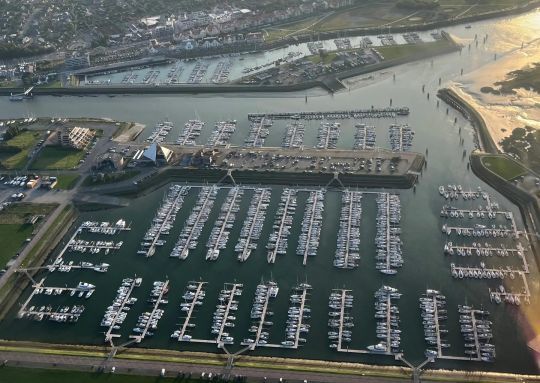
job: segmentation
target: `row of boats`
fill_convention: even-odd
[[[342,205],[340,217],[339,229],[337,239],[337,246],[333,265],[338,268],[349,269],[357,268],[360,258],[359,250],[360,242],[360,227],[362,211],[362,193],[360,192],[345,190],[342,194]]]
[[[260,236],[264,222],[267,209],[270,201],[271,189],[267,188],[255,188],[253,194],[252,200],[248,209],[247,215],[239,235],[239,239],[235,247],[235,251],[237,255],[238,260],[242,262],[246,261],[249,257],[252,251],[257,248],[257,242]]]
[[[324,205],[325,189],[315,191],[311,191],[307,200],[304,214],[302,222],[302,226],[297,248],[297,255],[303,256],[304,260],[304,266],[307,262],[307,256],[315,256],[319,245],[319,240],[321,232],[323,217]]]
[[[216,123],[214,129],[211,134],[207,142],[207,146],[213,147],[220,146],[227,146],[232,136],[236,129],[236,120],[230,120],[228,121],[220,121]]]
[[[525,303],[530,304],[530,299],[528,295],[524,292],[524,294],[507,292],[503,285],[499,285],[498,290],[490,291],[490,300],[495,302],[495,303],[499,304],[503,302],[518,306],[521,304],[521,298],[524,298]]]
[[[311,317],[311,308],[306,304],[308,299],[308,291],[313,287],[306,283],[301,283],[293,287],[289,300],[290,304],[288,311],[288,318],[286,324],[286,340],[281,342],[281,345],[288,348],[297,348],[300,343],[305,343],[307,339],[303,336],[306,336],[310,329],[310,325],[305,322]]]
[[[209,65],[209,63],[198,61],[195,65],[190,74],[188,78],[187,83],[201,83],[203,79],[207,72]]]
[[[407,116],[410,112],[409,107],[386,107],[384,108],[354,109],[350,110],[334,111],[323,112],[317,111],[291,112],[267,113],[248,113],[248,120],[264,117],[270,118],[274,120],[334,120],[347,119],[390,118],[394,118],[397,116]]]
[[[177,84],[181,82],[180,77],[184,70],[184,65],[183,67],[180,61],[178,61],[170,70],[167,75],[167,80],[165,81],[169,84]]]
[[[348,290],[337,289],[332,291],[329,298],[328,338],[330,342],[329,347],[333,349],[341,350],[343,343],[350,343],[352,340],[352,327],[354,327],[353,317],[350,312],[353,306],[353,294]]]
[[[197,246],[199,237],[206,221],[207,221],[217,195],[219,189],[214,186],[206,186],[201,188],[198,198],[188,218],[170,255],[172,257],[176,257],[183,260],[188,257],[190,250],[194,250]]]
[[[456,254],[460,256],[471,256],[473,255],[490,257],[494,255],[501,257],[506,257],[510,255],[514,250],[519,256],[523,256],[523,247],[519,242],[516,249],[507,249],[504,244],[501,244],[500,247],[494,247],[487,243],[483,245],[480,243],[473,242],[471,246],[463,246],[455,245],[450,241],[444,245],[444,253],[447,255],[452,255]]]
[[[273,123],[271,119],[265,118],[251,120],[250,122],[249,131],[247,136],[244,141],[244,145],[248,147],[263,147],[264,143],[270,132],[269,128],[271,127]]]
[[[402,152],[411,150],[414,137],[414,131],[410,128],[408,124],[399,125],[397,124],[392,124],[389,129],[389,135],[390,143],[392,151],[397,151]]]
[[[242,343],[245,344],[252,344],[256,346],[268,345],[269,329],[274,323],[270,320],[266,320],[273,315],[273,311],[268,311],[268,307],[270,300],[276,298],[279,291],[279,288],[275,282],[270,281],[265,283],[263,282],[257,285],[250,314],[252,322],[249,332],[253,334],[254,337],[245,338]]]
[[[73,238],[68,244],[68,250],[74,252],[86,253],[87,252],[91,254],[99,254],[103,249],[106,256],[112,250],[119,250],[123,244],[123,241],[116,242],[112,241],[89,241],[81,239],[77,239]]]
[[[148,303],[152,305],[152,310],[144,312],[139,316],[136,324],[132,331],[134,333],[134,337],[139,340],[139,341],[147,336],[154,336],[154,331],[158,329],[158,323],[165,311],[158,306],[166,304],[169,302],[164,297],[168,292],[168,281],[154,281],[153,285]]]
[[[228,60],[229,61],[219,61],[215,69],[214,70],[211,80],[211,82],[218,84],[227,83],[229,79],[231,67],[232,67],[232,61]]]
[[[164,121],[156,124],[150,135],[147,137],[146,141],[150,143],[159,143],[163,142],[170,132],[174,127],[173,123],[169,121]]]
[[[376,229],[376,236],[375,241],[377,249],[376,261],[377,259],[376,267],[382,274],[392,275],[397,273],[396,268],[400,268],[403,264],[402,249],[401,247],[402,243],[400,236],[401,232],[400,224],[401,216],[401,206],[399,196],[395,194],[385,193],[379,193],[376,199],[377,206]]]
[[[195,140],[199,137],[203,128],[205,124],[203,121],[196,119],[192,120],[189,120],[185,123],[184,128],[175,142],[179,145],[188,146],[195,146],[196,144]]]
[[[473,309],[471,306],[461,305],[457,307],[460,314],[461,332],[465,341],[465,354],[470,357],[478,358],[482,361],[487,362],[494,362],[496,354],[494,345],[489,343],[493,337],[491,328],[492,322],[488,320],[489,312],[485,310],[479,310]]]
[[[293,121],[287,124],[286,131],[281,146],[285,148],[299,148],[303,145],[303,141],[305,133],[305,126],[303,122],[297,121]]]
[[[61,306],[56,309],[49,305],[47,306],[39,306],[41,307],[32,306],[26,311],[19,312],[19,318],[24,318],[37,321],[41,321],[46,318],[53,322],[64,323],[68,322],[73,323],[77,322],[80,316],[85,310],[85,305]]]
[[[441,185],[439,187],[439,194],[445,198],[445,199],[456,200],[460,198],[460,196],[465,200],[472,200],[477,199],[481,197],[486,201],[489,197],[487,193],[482,191],[481,187],[479,186],[476,191],[471,190],[467,191],[463,190],[462,185],[449,184],[445,186]]]
[[[425,353],[427,357],[440,357],[441,349],[450,347],[449,343],[442,339],[448,332],[448,331],[441,322],[447,319],[446,301],[446,297],[436,290],[427,289],[425,294],[424,294],[419,298],[425,340],[429,347]]]
[[[455,207],[444,205],[440,212],[440,216],[446,218],[463,218],[467,215],[469,219],[477,218],[484,219],[484,218],[495,219],[497,218],[497,212],[490,210],[484,210],[482,206],[475,210],[469,210],[459,209]],[[506,212],[505,216],[508,220],[512,218],[510,213]]]
[[[452,227],[445,224],[442,227],[442,232],[448,234],[446,235],[451,235],[453,230],[455,230],[455,233],[459,236],[476,237],[499,238],[518,238],[519,234],[513,230],[508,228],[504,225],[492,225],[490,228],[485,225],[475,224],[474,227]]]
[[[163,246],[166,242],[161,236],[169,234],[174,224],[178,212],[181,208],[185,197],[191,188],[189,186],[171,185],[165,195],[159,208],[158,208],[149,228],[146,233],[141,244],[141,249],[137,252],[148,257],[154,255],[156,246]]]
[[[370,150],[375,148],[376,138],[376,134],[374,125],[367,125],[363,123],[354,125],[356,129],[354,139],[355,139],[354,144],[354,149],[361,150]]]
[[[337,147],[337,143],[340,133],[340,122],[321,122],[318,131],[316,149],[334,149]]]
[[[376,327],[376,337],[380,339],[379,343],[367,347],[368,350],[375,353],[400,353],[401,330],[399,328],[400,319],[399,318],[399,309],[394,302],[402,296],[397,289],[384,285],[375,292],[375,318],[377,322]]]
[[[73,261],[69,261],[68,263],[64,263],[63,258],[59,257],[51,264],[46,268],[50,272],[58,271],[61,272],[70,272],[73,268],[80,269],[91,269],[97,272],[101,272],[103,273],[108,271],[109,263],[103,263],[94,265],[93,263],[89,262],[83,261],[77,264]]]
[[[124,278],[121,283],[121,284],[111,305],[107,307],[101,322],[100,326],[109,328],[108,335],[109,335],[115,330],[119,330],[126,318],[131,306],[137,302],[137,298],[131,296],[133,289],[140,286],[142,282],[142,278]]]
[[[213,316],[213,322],[211,330],[212,334],[216,335],[216,342],[219,344],[234,344],[234,337],[225,329],[234,328],[236,317],[232,313],[238,311],[238,302],[236,298],[242,295],[242,284],[225,284],[224,289],[220,291],[218,298],[218,304],[216,305],[216,309]]]
[[[117,222],[113,223],[106,221],[101,222],[95,221],[86,221],[82,223],[77,232],[80,233],[83,231],[87,231],[94,234],[114,235],[122,231],[131,230],[130,226],[126,224],[126,221],[120,218]]]
[[[514,276],[513,271],[505,270],[501,268],[499,269],[486,269],[484,263],[482,262],[480,267],[461,267],[457,266],[453,263],[451,263],[451,273],[452,277],[461,279],[465,278],[484,279],[504,279],[505,275],[508,273],[513,280]]]
[[[186,341],[188,342],[192,340],[192,336],[186,332],[193,328],[197,325],[195,323],[191,323],[190,320],[196,307],[202,305],[205,296],[205,292],[203,289],[204,282],[189,281],[187,288],[182,297],[183,301],[180,305],[181,311],[186,314],[182,328],[174,331],[171,335],[171,339],[176,339],[180,341]]]
[[[218,217],[211,232],[206,245],[207,249],[206,260],[214,261],[218,259],[221,250],[226,248],[230,233],[236,219],[236,215],[240,208],[240,202],[244,192],[243,188],[235,187],[230,189],[224,202],[221,207],[219,216]]]
[[[338,38],[333,41],[335,45],[338,50],[348,50],[352,49],[352,47],[350,39],[346,38]]]
[[[283,191],[278,208],[276,212],[275,218],[270,236],[266,247],[268,251],[267,259],[268,263],[275,263],[276,255],[285,255],[288,247],[288,239],[297,205],[297,192],[295,189],[285,188]]]

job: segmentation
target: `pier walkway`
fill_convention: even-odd
[[[409,115],[409,107],[389,107],[387,108],[381,108],[361,109],[341,111],[319,112],[312,111],[296,112],[264,113],[248,113],[248,120],[260,119],[265,117],[274,120],[293,119],[298,120],[302,119],[309,120],[315,120],[330,119],[334,120],[339,119],[346,119],[353,118],[357,119],[366,118],[394,118],[400,115]]]
[[[132,279],[134,280],[130,284],[128,288],[127,292],[125,296],[112,319],[112,321],[108,329],[105,333],[105,342],[111,342],[114,338],[118,338],[122,335],[118,334],[114,334],[113,331],[116,326],[121,313],[123,312],[126,305],[129,300],[130,302],[132,292],[137,285],[136,277]]]
[[[163,285],[159,294],[157,297],[150,315],[147,321],[145,326],[140,334],[136,335],[129,335],[130,338],[135,340],[136,343],[140,343],[146,336],[148,332],[151,323],[151,319],[154,318],[155,314],[158,309],[164,294],[168,291],[169,280],[166,280]]]
[[[296,192],[291,189],[287,189],[287,190],[283,192],[285,200],[283,207],[283,212],[278,219],[279,219],[279,228],[276,233],[276,240],[273,248],[269,251],[267,259],[268,263],[275,263],[276,257],[282,246],[281,242],[285,240],[288,235],[288,230],[284,230],[287,220],[292,216],[289,210],[291,205],[291,201]]]
[[[197,304],[197,302],[201,297],[203,291],[203,287],[207,283],[202,281],[195,282],[193,281],[188,284],[196,284],[196,288],[193,299],[190,303],[189,309],[184,320],[184,322],[181,327],[179,336],[177,337],[180,342],[188,339],[184,337],[189,326],[190,322],[194,309]]]

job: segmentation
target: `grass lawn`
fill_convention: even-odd
[[[33,226],[29,224],[0,224],[0,242],[2,245],[2,251],[0,251],[0,269],[4,268],[5,264],[9,261],[9,259],[15,255],[25,241],[31,234],[33,230]]]
[[[504,156],[498,156],[494,155],[492,156],[483,156],[481,159],[483,165],[490,170],[504,179],[508,181],[513,179],[527,172],[525,168],[519,163]]]
[[[381,53],[386,60],[390,60],[414,55],[423,52],[438,51],[444,47],[450,44],[447,40],[441,40],[440,41],[418,44],[411,44],[399,45],[376,47],[377,51]]]
[[[8,169],[19,169],[23,168],[27,161],[30,150],[35,146],[40,137],[40,132],[34,132],[26,131],[19,134],[5,143],[8,145],[20,149],[19,153],[0,153],[0,162],[2,166]]]
[[[55,188],[60,189],[68,190],[73,188],[77,182],[80,177],[78,174],[64,174],[66,175],[61,175],[57,176],[57,184]]]
[[[3,382],[16,383],[27,383],[31,382],[48,383],[71,383],[75,382],[80,383],[142,383],[167,382],[178,382],[193,383],[199,381],[192,379],[164,378],[104,373],[90,373],[75,371],[40,369],[33,369],[9,367],[1,367],[0,374]]]
[[[35,215],[47,215],[58,205],[54,204],[40,204],[20,202],[21,203],[15,203],[9,206],[5,209],[0,212],[0,224],[21,224],[25,222],[26,218]]]
[[[38,156],[30,166],[31,169],[71,169],[76,167],[84,156],[84,151],[75,149],[53,146],[47,146],[42,149],[38,155]]]
[[[337,56],[337,54],[333,52],[328,52],[324,54],[322,55],[324,56],[316,55],[308,56],[307,58],[315,64],[321,63],[321,61],[324,65],[328,65],[330,64],[334,61]]]

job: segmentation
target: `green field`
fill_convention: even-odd
[[[62,169],[72,169],[79,165],[79,161],[84,158],[84,151],[75,149],[55,146],[47,146],[42,149],[35,160],[31,163],[30,168],[33,169],[43,169],[47,170]]]
[[[40,137],[40,133],[36,132],[25,131],[19,134],[5,143],[8,146],[16,148],[20,151],[16,153],[3,153],[0,150],[0,163],[4,168],[11,169],[20,169],[24,167],[28,159],[29,152],[37,143]]]
[[[526,173],[526,169],[519,163],[505,156],[492,155],[490,156],[483,156],[481,159],[483,165],[490,170],[502,178],[508,181]]]
[[[26,223],[26,218],[36,215],[47,215],[57,206],[53,204],[42,204],[16,203],[8,207],[0,212],[0,242],[2,245],[2,251],[0,251],[0,269],[3,268],[7,261],[14,256],[26,239],[30,237],[34,229],[34,226]]]
[[[331,11],[316,15],[308,15],[303,19],[266,28],[264,37],[266,41],[271,42],[287,37],[305,35],[336,31],[365,28],[379,28],[403,26],[422,24],[437,21],[456,20],[481,14],[499,11],[512,7],[520,6],[526,4],[528,0],[485,0],[478,2],[466,0],[444,0],[434,1],[437,5],[432,8],[424,8],[420,6],[415,6],[413,0],[407,2],[411,3],[411,7],[403,6],[399,7],[396,3],[405,3],[406,1],[399,0],[381,2],[366,1],[352,7]]]
[[[418,44],[411,44],[399,45],[385,46],[377,47],[376,50],[380,52],[384,57],[385,60],[389,60],[407,57],[407,56],[411,56],[426,52],[435,52],[439,51],[446,46],[450,44],[447,40],[441,40],[433,42]]]
[[[0,242],[2,245],[2,250],[0,253],[0,269],[4,268],[5,264],[9,261],[9,259],[15,255],[25,241],[31,234],[33,230],[33,226],[29,224],[0,224]]]
[[[79,179],[81,177],[77,174],[63,174],[65,175],[61,175],[57,176],[57,184],[55,188],[59,189],[68,190],[73,188]]]
[[[189,379],[152,377],[104,373],[90,373],[75,371],[40,369],[33,369],[9,367],[1,367],[0,372],[1,382],[12,383],[71,383],[75,382],[80,383],[135,383],[174,382],[193,383],[200,380]]]

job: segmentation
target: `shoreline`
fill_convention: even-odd
[[[64,96],[105,95],[112,97],[116,95],[157,94],[185,94],[256,93],[276,93],[304,91],[315,88],[321,88],[327,90],[330,94],[346,88],[340,81],[350,78],[405,64],[459,51],[463,48],[447,34],[443,32],[443,37],[449,44],[434,51],[428,51],[417,54],[395,59],[382,61],[376,64],[355,68],[301,83],[288,85],[246,85],[234,83],[223,85],[204,84],[196,85],[188,84],[184,85],[136,86],[125,85],[95,86],[88,85],[76,87],[54,88],[36,88],[31,92],[35,95]],[[22,88],[0,88],[0,96],[9,96],[13,93],[20,93]],[[339,86],[335,87],[337,82]]]
[[[55,367],[68,366],[77,370],[105,371],[115,366],[123,372],[138,375],[158,375],[163,367],[170,373],[174,372],[178,373],[189,370],[199,373],[203,371],[219,373],[249,374],[248,378],[260,378],[277,373],[284,376],[301,374],[303,379],[311,381],[361,382],[367,377],[389,381],[411,380],[414,371],[411,367],[391,365],[387,366],[358,363],[274,357],[239,355],[228,370],[228,355],[224,354],[139,348],[123,349],[116,354],[114,359],[109,360],[108,356],[113,351],[110,347],[85,345],[71,345],[10,341],[0,340],[0,353],[5,360],[14,360],[19,366],[22,362],[33,367],[42,367],[44,363]],[[427,369],[420,372],[423,379],[452,382],[479,381],[499,382],[518,381],[540,381],[540,376],[535,375],[477,371]]]

